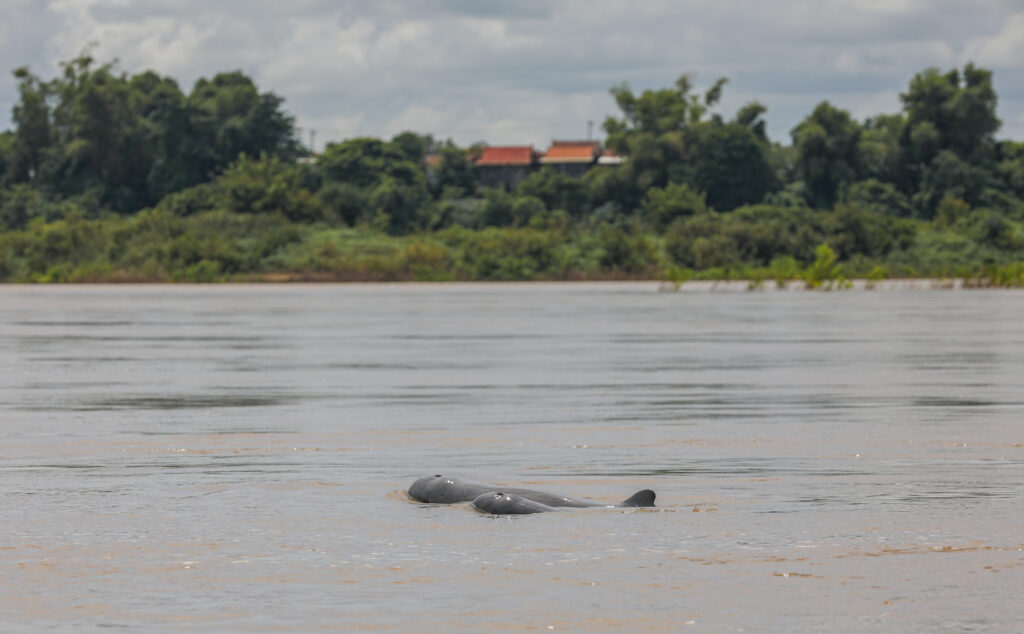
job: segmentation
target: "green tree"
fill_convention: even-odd
[[[606,146],[629,159],[600,181],[591,183],[601,186],[595,192],[601,197],[614,196],[614,200],[629,209],[638,206],[646,191],[652,187],[663,187],[670,182],[691,182],[692,166],[690,162],[700,133],[708,122],[705,118],[711,108],[720,98],[725,79],[719,79],[701,96],[693,93],[692,79],[691,75],[682,75],[676,82],[674,88],[644,91],[640,96],[635,96],[625,84],[614,87],[611,91],[622,114],[620,118],[608,117],[603,126],[608,135]]]
[[[1018,199],[1024,199],[1024,142],[1002,141],[998,146],[998,156],[997,172],[999,177],[1003,182],[1005,189]]]
[[[328,143],[317,161],[325,182],[345,182],[360,187],[373,187],[380,183],[381,177],[388,176],[411,179],[417,168],[397,146],[380,139],[369,137],[361,137],[347,140],[340,143]]]
[[[995,148],[994,135],[1001,125],[996,115],[997,97],[993,87],[991,71],[979,68],[969,62],[961,72],[954,69],[942,75],[935,67],[914,75],[906,92],[900,95],[906,113],[907,123],[901,142],[913,161],[929,163],[939,151],[950,150],[963,160],[977,162],[989,160]]]
[[[429,198],[426,179],[422,166],[410,160],[404,152],[392,143],[369,137],[361,137],[338,143],[329,143],[316,162],[322,175],[324,191],[329,191],[330,183],[344,183],[361,190],[368,207],[362,215],[363,219],[386,218],[388,230],[395,232],[403,232],[413,229],[421,219],[418,215],[420,209]]]
[[[13,108],[15,131],[7,153],[7,181],[29,183],[50,197],[74,198],[93,213],[103,208],[127,214],[154,203],[166,195],[203,182],[225,168],[243,152],[255,157],[264,152],[291,161],[299,151],[292,118],[281,110],[282,99],[271,93],[259,93],[251,79],[239,72],[220,74],[210,80],[200,79],[187,99],[173,80],[148,71],[132,76],[118,69],[115,62],[98,65],[87,52],[61,65],[61,76],[45,82],[23,67],[14,72],[19,84],[19,100]]]
[[[662,230],[677,219],[705,213],[707,209],[704,193],[695,191],[689,185],[673,183],[663,188],[653,188],[649,190],[642,204],[644,218],[656,228]]]
[[[214,173],[221,170],[243,153],[249,156],[259,156],[262,152],[292,162],[302,151],[296,133],[293,117],[282,110],[283,99],[276,94],[259,92],[253,80],[240,71],[220,73],[209,79],[201,78],[196,82],[188,97],[188,103],[199,111],[198,126],[203,132],[210,151],[203,169],[205,173]]]
[[[696,188],[706,193],[708,204],[718,210],[727,211],[745,204],[760,202],[770,192],[779,188],[779,182],[771,166],[766,143],[757,133],[763,134],[763,126],[752,127],[737,122],[713,127],[698,140],[693,160],[692,182]]]
[[[317,193],[317,197],[333,210],[339,219],[351,226],[362,220],[367,219],[367,213],[371,206],[369,193],[362,188],[350,183],[344,182],[330,181],[323,185]]]
[[[216,171],[226,166],[217,161],[211,139],[213,132],[206,114],[188,101],[176,82],[168,77],[162,77],[150,70],[131,77],[131,86],[136,96],[144,144],[151,156],[146,183],[150,199],[157,199],[203,182],[212,176],[210,170]]]
[[[580,179],[559,173],[549,167],[529,175],[517,188],[517,194],[524,196],[531,196],[540,199],[548,209],[562,209],[574,216],[580,216],[590,210],[590,194],[587,187]]]
[[[910,216],[911,206],[906,196],[890,183],[873,178],[869,178],[849,185],[843,190],[840,201],[878,212],[899,216]]]
[[[830,209],[834,204],[843,185],[857,181],[862,171],[862,158],[860,152],[861,128],[850,116],[847,111],[836,108],[826,101],[819,104],[811,114],[791,131],[793,142],[797,151],[796,170],[798,177],[803,180],[813,206],[820,209]]]
[[[768,140],[766,132],[766,122],[763,117],[768,108],[759,102],[755,101],[745,105],[738,111],[734,121],[735,124],[748,128],[762,144],[767,144]]]
[[[243,153],[216,181],[216,185],[221,194],[225,207],[230,211],[241,213],[280,213],[292,221],[305,222],[320,220],[325,216],[322,201],[301,186],[302,175],[296,166],[286,163],[276,156],[261,155],[259,159],[251,159]]]
[[[632,234],[621,227],[605,224],[601,224],[598,229],[597,239],[600,246],[599,255],[599,262],[605,268],[626,273],[638,273],[648,269],[653,265],[658,263],[657,253],[649,241],[644,235]]]
[[[14,175],[12,167],[12,161],[16,140],[15,132],[9,131],[0,132],[0,188],[10,185],[14,182]]]
[[[820,243],[825,232],[823,221],[826,214],[816,213],[804,207],[782,208],[764,204],[741,207],[723,216],[723,231],[728,234],[745,260],[762,266],[767,265],[776,257],[788,255],[805,262],[812,259],[815,246]]]
[[[975,204],[979,199],[988,176],[985,170],[969,163],[950,150],[942,150],[936,156],[923,170],[919,187],[912,200],[918,213],[925,218],[932,218],[935,214],[938,205],[944,197],[950,196]]]
[[[421,163],[428,154],[435,150],[436,144],[431,135],[423,135],[410,131],[403,131],[392,138],[391,143],[404,154],[407,159],[415,163]]]
[[[467,150],[457,147],[450,139],[436,148],[436,161],[425,165],[426,177],[429,189],[434,198],[459,198],[471,195],[475,192],[480,183],[478,174],[471,161]]]
[[[24,183],[19,183],[6,190],[0,190],[0,229],[23,229],[33,218],[45,218],[53,213],[53,207],[39,191]]]
[[[478,228],[487,227],[509,226],[515,224],[516,216],[515,207],[517,198],[502,187],[486,188],[484,195],[486,203],[482,210],[482,215],[479,220]]]
[[[830,237],[829,242],[841,259],[849,259],[858,254],[872,258],[883,257],[896,248],[906,249],[912,244],[915,234],[915,226],[906,220],[880,214],[854,205],[838,204],[834,212],[825,218],[825,230]]]
[[[51,124],[55,134],[54,143],[36,179],[40,186],[61,196],[72,196],[91,193],[97,197],[100,204],[122,213],[135,211],[150,201],[146,191],[145,178],[151,160],[143,139],[135,98],[126,74],[119,72],[113,62],[94,67],[94,59],[85,54],[62,65],[62,76],[49,84],[55,100]]]
[[[701,96],[693,91],[692,76],[682,75],[672,89],[648,90],[637,97],[624,84],[611,89],[623,117],[607,119],[604,126],[608,134],[607,147],[629,157],[627,162],[614,170],[593,170],[587,179],[596,202],[614,201],[627,209],[636,208],[650,188],[662,188],[671,183],[685,183],[707,194],[707,202],[715,208],[729,210],[743,204],[759,202],[779,185],[772,162],[771,149],[766,136],[763,105],[754,101],[741,108],[732,122],[725,123],[720,115],[711,114],[711,109],[720,99],[726,79],[719,79]]]
[[[8,150],[8,178],[15,182],[28,182],[34,179],[39,172],[46,152],[50,149],[56,139],[52,124],[51,100],[53,88],[50,82],[45,82],[30,72],[27,67],[20,67],[13,72],[14,76],[18,81],[19,100],[12,109],[12,119],[15,125],[14,136]]]
[[[905,116],[901,114],[880,115],[866,119],[863,127],[859,147],[864,177],[884,182],[895,183],[898,176],[900,158],[900,139],[905,123]]]
[[[985,181],[997,174],[997,147],[993,137],[1001,124],[996,115],[997,97],[992,85],[992,75],[990,71],[967,64],[962,71],[954,69],[943,74],[933,67],[915,75],[910,82],[907,92],[901,94],[906,122],[899,136],[899,164],[894,176],[898,186],[913,200],[918,213],[926,217],[933,216],[937,203],[947,194],[975,203],[983,188],[976,185],[977,180]],[[941,180],[951,176],[955,179],[948,188]]]

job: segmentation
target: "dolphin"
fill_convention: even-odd
[[[475,509],[479,511],[496,515],[527,514],[554,511],[558,511],[560,507],[554,507],[525,498],[520,495],[498,491],[485,493],[474,499],[472,504]]]
[[[499,486],[494,484],[476,482],[439,474],[420,478],[414,482],[408,491],[409,496],[420,502],[449,504],[463,502],[474,502],[484,494],[497,492],[542,505],[544,509],[568,507],[579,508],[609,506],[603,503],[529,489]],[[655,493],[647,489],[640,491],[616,506],[629,507],[654,506]]]
[[[472,501],[474,508],[479,511],[496,515],[528,514],[561,510],[560,507],[551,506],[528,498],[518,494],[501,491],[483,493]],[[608,508],[635,507],[654,507],[655,493],[650,489],[639,491],[628,499],[616,505],[599,505]]]

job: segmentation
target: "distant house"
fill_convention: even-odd
[[[625,162],[625,157],[617,154],[614,151],[605,149],[599,157],[597,161],[597,165],[619,165]]]
[[[515,189],[531,172],[535,171],[538,165],[539,154],[530,146],[484,146],[475,164],[482,184],[490,187],[503,186],[510,190]]]
[[[555,140],[540,160],[543,166],[550,167],[559,173],[579,178],[583,176],[599,159],[601,155],[601,148],[599,143],[595,141],[559,141]]]

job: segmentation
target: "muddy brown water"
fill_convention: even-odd
[[[4,631],[306,631],[319,630],[448,631],[1021,631],[1024,619],[1024,292],[897,289],[837,292],[658,292],[655,284],[0,287],[0,628]],[[644,487],[658,491],[658,509],[590,509],[499,519],[459,506],[414,505],[403,492],[415,477],[429,473],[445,473],[615,502]]]

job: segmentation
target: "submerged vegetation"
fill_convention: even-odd
[[[725,79],[699,94],[686,74],[673,87],[634,94],[625,84],[611,90],[621,114],[605,121],[606,147],[627,159],[619,165],[596,165],[578,179],[547,169],[530,174],[514,191],[482,186],[472,160],[477,150],[408,131],[388,140],[365,137],[330,144],[316,157],[303,147],[279,96],[261,91],[240,71],[200,79],[186,95],[173,79],[149,71],[132,75],[84,56],[63,64],[63,75],[46,81],[24,68],[15,71],[20,94],[12,113],[14,129],[0,133],[0,282],[47,282],[325,280],[479,280],[664,279],[677,286],[691,279],[748,279],[750,286],[802,284],[810,288],[845,288],[851,278],[921,277],[964,278],[973,286],[1024,286],[1024,143],[995,139],[999,126],[990,72],[969,64],[961,70],[925,70],[911,79],[899,112],[856,121],[845,110],[823,101],[793,130],[791,145],[774,144],[765,136],[765,108],[755,101],[729,118],[715,111]]]

